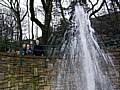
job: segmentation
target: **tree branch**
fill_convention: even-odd
[[[101,9],[105,2],[105,0],[103,0],[103,1],[98,9],[92,12],[89,17],[90,17],[96,13]]]
[[[3,2],[4,3],[4,5],[6,5],[9,6],[9,4],[8,3],[7,4],[5,0],[1,0],[1,2]],[[9,1],[8,1],[9,2]]]
[[[109,15],[110,15],[110,13],[106,0],[105,0],[105,4]]]
[[[15,14],[19,13],[15,10],[16,9],[14,4],[14,6],[11,4],[14,2],[10,1],[9,4],[10,2],[10,8],[14,13]]]
[[[26,5],[27,9],[25,13],[20,21],[22,22],[27,14],[28,12],[28,0],[27,0]]]
[[[11,7],[6,5],[2,3],[0,3],[0,5],[4,6],[10,9]]]
[[[44,11],[46,11],[46,5],[44,0],[41,0],[43,7]]]
[[[59,0],[60,7],[61,13],[62,16],[64,21],[66,22],[65,16],[64,15],[63,8],[61,2],[61,0]]]
[[[94,7],[98,4],[99,0],[97,0],[97,1],[94,5],[91,0],[89,0],[89,1],[92,6],[92,8],[91,8],[86,12],[88,12],[94,9]]]
[[[34,6],[34,0],[30,0],[30,9],[31,17],[31,21],[35,22],[43,31],[45,27],[36,17],[35,19]]]
[[[52,0],[48,0],[46,3],[46,7],[45,18],[45,24],[46,28],[49,28],[51,19],[52,6]]]

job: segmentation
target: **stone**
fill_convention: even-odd
[[[4,78],[4,73],[0,73],[0,80],[3,80]]]

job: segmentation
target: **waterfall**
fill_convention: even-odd
[[[114,67],[113,63],[112,62],[111,57],[105,54],[103,50],[101,50],[98,44],[94,35],[94,29],[92,29],[89,18],[88,19],[88,14],[85,12],[83,7],[79,5],[76,5],[75,7],[74,20],[74,28],[69,31],[66,35],[68,36],[67,39],[68,40],[65,40],[63,45],[62,46],[61,51],[62,55],[62,59],[58,59],[56,65],[56,77],[54,77],[53,84],[53,90],[114,90],[111,83],[109,77],[108,79],[108,75],[111,73],[107,71],[109,71],[113,72],[113,69],[110,67]]]

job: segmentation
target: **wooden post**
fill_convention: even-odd
[[[11,81],[8,81],[8,90],[10,90],[10,87]]]
[[[18,83],[14,85],[16,85],[15,90],[19,90],[19,88],[18,84]]]
[[[34,76],[38,76],[38,69],[36,68],[34,68]]]

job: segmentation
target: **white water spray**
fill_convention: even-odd
[[[61,50],[64,52],[63,57],[63,59],[58,60],[57,66],[56,71],[57,69],[57,74],[55,79],[54,80],[53,85],[53,89],[56,90],[114,90],[106,74],[110,74],[106,72],[113,69],[110,68],[110,66],[113,66],[112,62],[110,57],[105,55],[103,51],[100,50],[99,46],[93,36],[94,31],[91,27],[90,22],[88,18],[88,16],[85,12],[82,6],[76,5],[75,8],[75,18],[74,23],[75,21],[74,29],[73,29],[69,31],[71,32],[67,33],[69,37],[68,38],[65,42]]]

